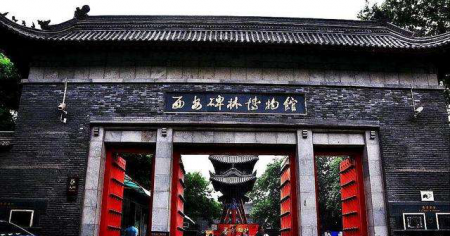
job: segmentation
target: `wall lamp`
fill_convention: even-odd
[[[67,104],[65,102],[67,90],[67,81],[66,79],[65,84],[63,99],[62,104],[61,102],[58,106],[58,110],[60,111],[60,121],[63,123],[67,123],[67,113],[68,115],[67,108]]]
[[[417,118],[419,114],[423,111],[424,107],[422,106],[416,107],[414,96],[413,88],[411,86],[411,95],[413,104],[414,118]]]

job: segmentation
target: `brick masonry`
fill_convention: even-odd
[[[436,201],[450,201],[450,150],[449,145],[450,133],[445,102],[442,90],[436,89],[414,89],[416,103],[423,105],[425,110],[414,120],[410,90],[403,88],[361,87],[340,85],[343,77],[339,77],[340,81],[332,86],[317,84],[275,84],[271,85],[248,83],[223,84],[219,83],[170,83],[146,81],[125,84],[125,79],[116,83],[90,80],[69,83],[67,97],[68,113],[68,124],[60,123],[57,106],[62,99],[64,88],[62,83],[25,83],[23,89],[19,117],[12,151],[0,153],[1,188],[0,199],[45,199],[47,208],[41,214],[37,223],[39,235],[79,235],[80,229],[83,188],[89,147],[89,131],[91,121],[102,121],[153,122],[240,123],[289,124],[294,126],[315,125],[334,127],[338,124],[367,124],[379,126],[381,150],[386,181],[387,198],[388,202],[420,202],[420,190],[429,189],[434,191]],[[212,114],[206,116],[195,114],[166,114],[163,110],[163,95],[168,91],[242,92],[273,93],[282,92],[305,93],[308,111],[307,116]],[[67,176],[80,176],[80,189],[76,202],[68,202],[65,196]],[[73,69],[74,76],[87,79],[99,73],[104,78],[116,78],[122,69],[113,68],[111,72],[81,69]],[[61,75],[59,68],[57,73],[43,72],[42,78],[53,77],[57,78]],[[391,217],[391,229],[398,228],[401,223]],[[150,67],[150,74],[158,73],[154,67]],[[180,74],[187,73],[185,69]]]

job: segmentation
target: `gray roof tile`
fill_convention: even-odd
[[[256,155],[210,155],[209,158],[211,161],[223,163],[232,164],[242,163],[255,162],[259,160],[259,157]]]
[[[336,20],[289,18],[251,17],[199,16],[89,16],[85,19],[81,20],[74,19],[57,25],[51,25],[48,30],[31,29],[15,23],[0,15],[0,30],[9,30],[29,39],[51,41],[74,42],[99,42],[103,41],[134,42],[198,42],[246,44],[316,45],[320,46],[381,48],[402,49],[416,49],[437,48],[450,45],[450,33],[440,35],[432,37],[414,37],[412,33],[401,29],[391,24],[372,21]]]

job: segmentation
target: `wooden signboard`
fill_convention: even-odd
[[[68,177],[67,184],[67,197],[68,201],[76,201],[77,195],[78,195],[79,185],[79,178],[77,177]]]
[[[174,93],[170,92],[165,94],[165,112],[178,113],[229,113],[252,114],[276,114],[305,115],[306,113],[305,94],[283,94],[285,93],[275,94],[239,93],[196,93],[192,92],[186,93]]]

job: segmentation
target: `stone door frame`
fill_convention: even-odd
[[[376,130],[339,130],[303,129],[292,129],[285,131],[266,131],[269,129],[255,129],[248,131],[236,131],[241,129],[206,129],[200,130],[193,128],[188,129],[174,127],[145,129],[105,126],[92,126],[85,182],[85,188],[82,209],[82,222],[80,236],[98,236],[99,231],[105,157],[106,151],[104,146],[122,144],[155,145],[155,164],[151,231],[170,232],[170,206],[172,166],[174,144],[188,145],[193,144],[235,144],[258,145],[284,145],[295,147],[297,151],[296,158],[297,172],[298,231],[301,236],[317,236],[318,232],[315,176],[314,169],[315,158],[314,151],[314,146],[347,147],[360,147],[364,148],[363,162],[364,182],[368,232],[370,236],[381,236],[388,235],[388,228],[385,189],[378,133]]]

